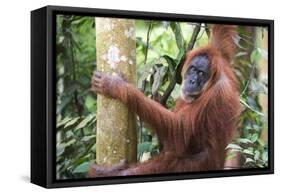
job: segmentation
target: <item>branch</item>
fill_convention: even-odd
[[[147,60],[149,45],[150,37],[153,26],[153,24],[151,20],[149,23],[148,32],[147,30],[147,34],[146,38],[147,36],[146,43],[145,51],[144,66],[145,66],[147,62]],[[141,91],[143,92],[145,91],[146,83],[147,82],[146,79],[146,77],[142,82],[142,86]]]
[[[187,52],[193,49],[195,42],[199,33],[201,29],[201,23],[199,23],[199,24],[195,26],[193,33],[188,45]]]
[[[147,38],[146,43],[145,54],[144,65],[146,65],[148,52],[149,46],[150,35],[152,30],[153,25],[151,20],[150,22],[149,25],[149,27],[147,33]]]
[[[153,22],[151,20],[149,23],[149,27],[147,33],[146,46],[145,50],[145,54],[144,65],[146,65],[147,61],[148,52],[149,46],[150,37],[153,26]],[[140,124],[140,141],[142,144],[143,140],[143,123],[140,117],[138,115],[138,117]],[[142,82],[142,86],[141,91],[144,92],[145,90],[145,89],[147,82],[146,77]]]
[[[186,55],[183,55],[178,65],[177,64],[176,72],[174,76],[162,97],[160,101],[161,104],[165,106],[169,96],[170,96],[176,84],[177,83],[181,83],[181,73],[185,58]],[[193,33],[191,38],[189,42],[187,47],[186,52],[188,52],[192,50],[197,39],[199,33],[201,29],[201,23],[200,23],[196,25],[193,31]]]
[[[210,37],[210,33],[211,35],[210,30],[206,23],[205,24],[205,31],[208,37],[209,39]]]

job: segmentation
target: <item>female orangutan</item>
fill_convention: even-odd
[[[218,170],[223,169],[225,160],[226,152],[225,148],[232,139],[236,126],[237,118],[240,112],[239,95],[235,76],[230,65],[234,53],[235,47],[233,40],[236,27],[228,25],[213,25],[210,43],[206,46],[190,51],[187,55],[182,70],[182,83],[181,96],[177,99],[175,109],[172,111],[166,109],[158,103],[146,97],[132,85],[126,82],[121,76],[115,75],[109,75],[98,71],[94,72],[92,80],[92,90],[97,93],[103,95],[119,100],[126,105],[154,129],[159,141],[161,151],[159,155],[145,162],[141,163],[127,165],[121,164],[111,167],[92,165],[89,172],[90,176],[112,176],[135,175],[196,171]]]

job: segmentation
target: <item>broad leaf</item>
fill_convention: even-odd
[[[89,162],[85,162],[81,164],[74,169],[73,173],[84,173],[88,172],[89,166]]]
[[[66,128],[75,124],[76,124],[76,123],[79,119],[79,117],[77,117],[73,119],[66,123],[67,124],[63,127]]]
[[[184,47],[184,40],[182,34],[181,28],[179,23],[177,22],[170,22],[170,26],[172,29],[174,33],[176,40],[177,45],[179,49],[179,50],[184,49],[185,45]]]
[[[86,127],[86,126],[95,116],[95,114],[91,114],[89,115],[85,118],[76,126],[75,130],[78,130],[82,128]]]
[[[227,149],[231,149],[242,150],[242,147],[238,146],[240,145],[234,144],[227,144],[229,145],[225,148]]]

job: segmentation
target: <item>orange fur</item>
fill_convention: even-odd
[[[132,85],[128,83],[118,81],[118,84],[111,85],[112,92],[107,95],[118,99],[122,102],[127,105],[129,109],[136,112],[142,120],[151,125],[158,137],[161,148],[160,154],[156,157],[143,163],[133,164],[119,170],[113,170],[108,173],[100,174],[104,176],[134,175],[148,174],[166,173],[196,171],[217,170],[223,169],[226,154],[225,148],[232,138],[236,127],[236,123],[240,112],[239,95],[236,80],[233,72],[229,64],[234,53],[234,44],[232,39],[235,27],[222,25],[214,25],[210,43],[206,46],[189,52],[184,63],[182,72],[185,73],[192,58],[197,55],[204,54],[208,56],[210,68],[210,77],[206,86],[199,97],[190,103],[181,98],[177,100],[176,105],[173,111],[167,110],[158,103],[146,97]],[[92,177],[96,175],[95,166],[91,170]]]

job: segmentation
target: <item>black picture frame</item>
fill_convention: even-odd
[[[51,6],[47,6],[31,12],[31,182],[38,185],[48,188],[110,184],[130,183],[154,181],[181,180],[186,179],[203,178],[236,176],[266,174],[274,174],[274,20],[269,20],[206,16],[147,12],[86,8]],[[268,55],[269,75],[268,92],[269,96],[268,129],[269,146],[268,153],[269,166],[267,168],[245,169],[186,173],[180,174],[170,174],[142,176],[116,177],[112,177],[89,179],[56,180],[55,174],[56,168],[55,162],[56,154],[55,147],[56,135],[55,131],[56,127],[56,93],[55,44],[56,22],[55,18],[56,14],[69,14],[91,16],[96,16],[126,18],[164,20],[170,20],[194,22],[199,22],[227,24],[247,25],[256,26],[264,26],[268,27],[269,36],[268,43]]]

